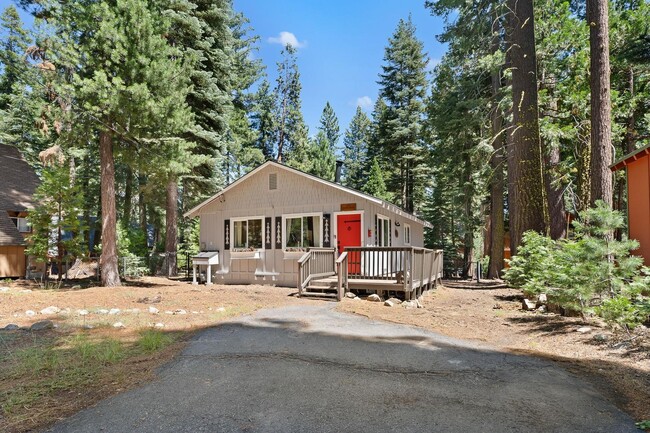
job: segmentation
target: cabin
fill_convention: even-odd
[[[301,296],[341,297],[346,291],[361,290],[379,293],[398,292],[408,299],[433,286],[442,275],[442,251],[424,248],[424,229],[432,227],[429,223],[391,203],[269,160],[237,180],[212,197],[185,213],[185,217],[198,217],[200,221],[200,254],[193,258],[193,284],[202,279],[208,284],[215,282],[230,284],[265,284],[297,287]]]
[[[28,258],[25,254],[26,242],[25,236],[32,231],[26,219],[27,213],[33,206],[32,196],[39,183],[36,173],[22,157],[18,150],[12,146],[0,144],[0,278],[15,277],[26,277],[28,272]]]
[[[610,167],[613,172],[626,168],[627,186],[628,223],[629,239],[635,239],[639,242],[640,246],[636,253],[643,257],[645,266],[650,266],[650,144],[649,144],[625,156],[616,162]]]

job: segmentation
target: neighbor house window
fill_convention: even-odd
[[[263,218],[252,218],[250,219],[236,219],[232,221],[233,227],[232,231],[233,247],[233,251],[240,249],[261,249],[263,246]]]
[[[389,247],[391,242],[391,236],[390,229],[391,227],[389,218],[382,215],[377,215],[377,246],[382,247]]]
[[[313,214],[311,215],[294,215],[285,217],[285,227],[286,239],[285,248],[290,249],[298,248],[303,249],[311,247],[321,247],[321,221],[322,219],[320,214]]]
[[[18,229],[19,233],[28,233],[32,231],[31,227],[28,222],[26,218],[22,217],[10,217]]]
[[[404,241],[405,245],[410,245],[411,243],[411,228],[409,224],[404,224]]]

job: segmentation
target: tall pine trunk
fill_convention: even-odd
[[[124,196],[123,215],[123,227],[129,229],[130,227],[132,210],[133,188],[134,177],[132,168],[129,166],[126,167],[125,192]]]
[[[504,159],[503,155],[504,147],[503,121],[502,114],[498,106],[502,79],[500,68],[493,71],[491,77],[492,104],[491,119],[491,134],[493,138],[493,146],[494,150],[490,161],[492,173],[490,185],[489,254],[488,278],[500,278],[501,272],[504,267],[504,233],[505,229],[504,220]],[[492,52],[496,53],[499,49],[500,39],[498,32],[493,31]],[[498,23],[498,18],[495,17],[494,24]]]
[[[165,255],[165,263],[163,267],[163,271],[167,277],[174,277],[178,275],[177,268],[177,250],[178,228],[178,185],[176,179],[173,178],[168,181],[166,192],[166,232]]]
[[[100,179],[101,196],[102,218],[102,253],[100,259],[101,275],[102,285],[106,287],[115,287],[121,285],[118,266],[116,226],[117,222],[116,209],[115,168],[113,149],[113,140],[110,131],[101,131],[99,138],[100,165],[101,181]]]
[[[512,181],[515,194],[511,217],[510,231],[513,254],[515,254],[525,231],[532,230],[546,234],[546,209],[541,145],[539,133],[539,122],[534,17],[532,0],[509,0],[508,4],[512,12],[511,45],[513,108],[512,153]]]
[[[608,17],[608,0],[587,0],[587,18],[590,30],[590,47],[591,61],[590,65],[591,109],[591,159],[590,163],[591,181],[591,204],[598,200],[603,200],[611,209],[613,198],[612,174],[609,168],[612,162],[611,133],[610,67],[609,62]]]

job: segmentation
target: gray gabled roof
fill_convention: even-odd
[[[184,214],[185,217],[193,217],[197,216],[200,209],[218,199],[218,197],[237,186],[245,179],[254,175],[268,166],[274,166],[302,176],[328,186],[332,188],[344,191],[348,193],[381,205],[394,213],[411,220],[419,222],[428,228],[433,228],[430,223],[410,213],[405,211],[398,206],[381,199],[324,179],[318,177],[274,161],[267,161],[227,186],[216,194],[206,200],[193,208]]]
[[[9,217],[7,211],[19,212],[29,210],[34,206],[32,196],[39,183],[39,179],[32,168],[22,157],[19,151],[13,146],[0,144],[0,245],[24,245],[25,241]]]

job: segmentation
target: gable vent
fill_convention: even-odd
[[[269,175],[269,190],[277,190],[277,173],[272,173],[270,174]]]

